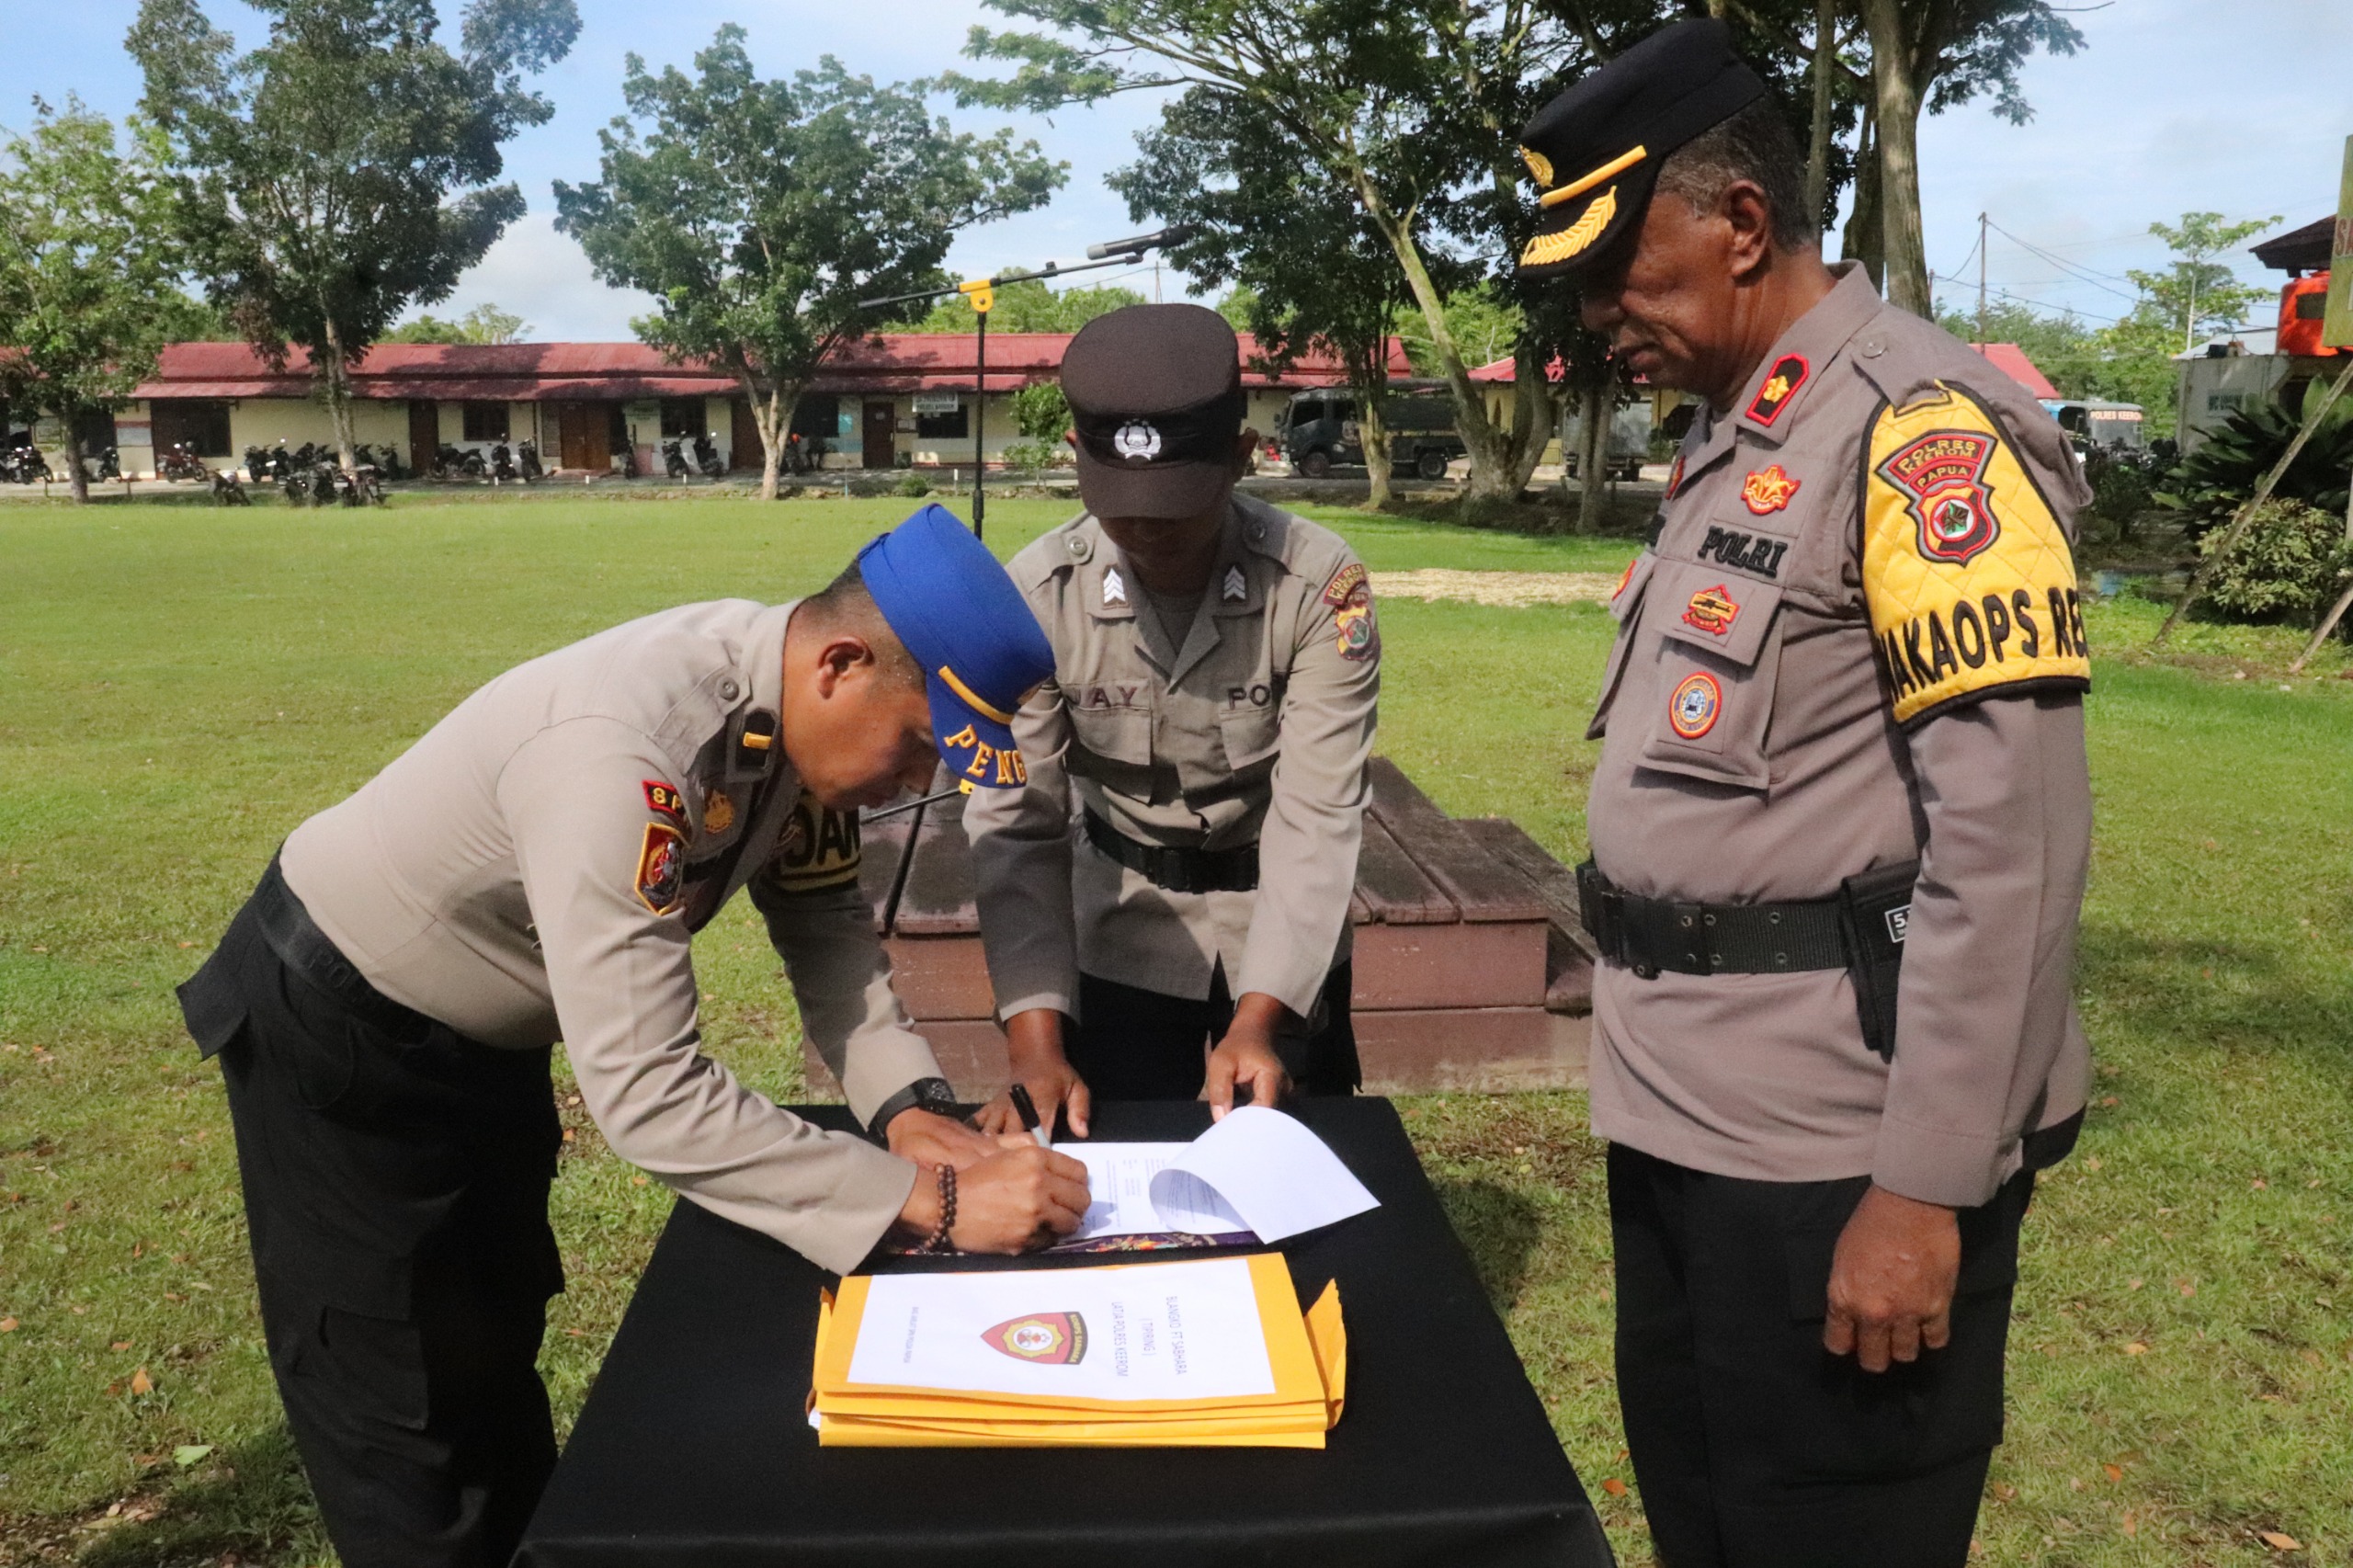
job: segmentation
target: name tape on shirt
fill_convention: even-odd
[[[773,881],[787,892],[806,892],[839,887],[858,880],[862,861],[862,838],[858,812],[831,810],[804,798],[795,804],[779,835],[768,869]]]
[[[1368,569],[1359,562],[1349,562],[1337,569],[1325,585],[1321,597],[1334,610],[1339,651],[1347,659],[1360,661],[1372,657],[1377,648],[1377,630],[1374,620]]]
[[[645,824],[633,890],[641,903],[658,917],[675,913],[683,902],[686,865],[686,837],[678,828],[668,824],[657,822]]]
[[[1884,409],[1875,420],[1866,449],[1862,556],[1863,586],[1894,719],[1904,724],[1990,694],[2021,687],[2086,690],[2090,673],[2072,549],[2058,519],[1989,410],[1964,391],[1939,384],[1938,390],[1904,407]]]

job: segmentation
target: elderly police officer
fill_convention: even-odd
[[[1793,140],[1719,22],[1695,19],[1652,36],[1544,107],[1521,133],[1543,211],[1521,269],[1573,282],[1586,323],[1650,382],[1700,394],[1652,538],[1614,596],[1620,628],[1591,732],[1604,741],[1590,798],[1586,915],[1605,958],[1597,983],[1591,1118],[1607,1140],[1617,1274],[1619,1390],[1645,1512],[1668,1565],[1961,1564],[2002,1415],[2003,1358],[2019,1228],[2036,1170],[2065,1153],[2086,1103],[2087,1051],[2068,993],[2091,821],[2081,702],[2089,677],[2070,546],[2083,490],[2062,435],[2025,392],[1936,327],[1882,304],[1859,269],[1824,267]]]
[[[793,605],[712,602],[654,614],[519,666],[480,689],[353,796],[298,826],[213,955],[180,993],[191,1033],[225,1068],[270,1356],[293,1432],[335,1544],[348,1564],[492,1566],[508,1558],[555,1459],[549,1407],[535,1369],[547,1298],[563,1281],[545,1208],[561,1138],[550,1085],[550,1045],[563,1039],[588,1108],[615,1151],[702,1206],[773,1236],[831,1269],[849,1269],[891,1231],[913,1242],[1010,1253],[1072,1228],[1088,1202],[1083,1167],[1036,1147],[1005,1151],[944,1115],[953,1096],[896,1001],[858,878],[856,812],[978,753],[1013,749],[998,714],[1052,670],[1051,652],[1002,569],[956,520],[935,506],[877,540],[826,591]],[[689,937],[746,885],[787,967],[805,1025],[876,1142],[811,1127],[750,1090],[700,1051]]]
[[[1245,428],[1237,340],[1221,315],[1195,305],[1134,306],[1094,319],[1071,342],[1061,375],[1074,420],[1083,515],[1020,551],[1009,569],[1052,642],[1056,672],[1013,720],[1029,770],[1028,787],[969,804],[983,938],[1014,1068],[1050,1125],[1060,1107],[1084,1133],[1091,1093],[1129,1099],[1207,1096],[1222,1115],[1241,1082],[1265,1105],[1295,1083],[1309,1092],[1351,1092],[1359,1080],[1349,1008],[1348,924],[1378,690],[1380,648],[1365,568],[1332,532],[1233,491],[1256,437]],[[1000,1101],[983,1126],[1006,1127],[1011,1111]]]

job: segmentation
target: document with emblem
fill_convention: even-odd
[[[848,1277],[821,1311],[809,1413],[824,1445],[886,1446],[1103,1444],[1320,1446],[1345,1397],[1345,1338],[1336,1290],[1328,1286],[1313,1310],[1302,1314],[1285,1259],[1261,1256],[1094,1267]]]
[[[1118,1143],[1061,1142],[1055,1148],[1087,1166],[1093,1203],[1065,1246],[1090,1246],[1111,1237],[1165,1238],[1203,1245],[1256,1240],[1270,1244],[1367,1211],[1379,1203],[1321,1139],[1296,1119],[1271,1108],[1244,1106],[1190,1142]]]

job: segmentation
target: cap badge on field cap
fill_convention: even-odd
[[[1147,462],[1159,455],[1163,446],[1161,435],[1152,424],[1138,420],[1123,424],[1113,436],[1113,446],[1120,457],[1131,463]]]

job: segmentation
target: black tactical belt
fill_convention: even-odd
[[[431,1019],[381,994],[318,926],[284,879],[278,861],[273,858],[252,900],[265,942],[286,966],[344,1006],[353,1014],[379,1028],[403,1039],[419,1039],[434,1027]]]
[[[1135,871],[1165,891],[1186,893],[1256,891],[1259,880],[1258,849],[1256,843],[1220,851],[1152,845],[1125,836],[1091,808],[1083,812],[1087,840],[1106,857]]]
[[[1647,898],[1618,890],[1590,860],[1576,868],[1582,915],[1601,955],[1647,980],[1663,971],[1694,974],[1790,972],[1850,967],[1847,945],[1842,935],[1842,899],[1728,905]]]

